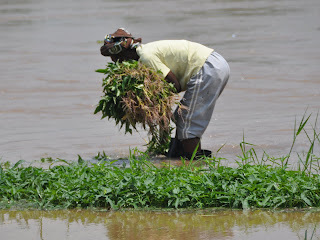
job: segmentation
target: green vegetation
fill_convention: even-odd
[[[141,125],[143,129],[148,129],[151,139],[147,145],[149,154],[162,154],[167,151],[170,139],[172,129],[170,122],[173,115],[172,110],[173,105],[177,103],[177,97],[174,86],[165,81],[160,74],[136,61],[118,63],[109,63],[106,68],[97,70],[97,72],[103,73],[107,76],[103,80],[103,95],[94,113],[102,112],[102,118],[108,117],[108,119],[113,118],[120,127],[125,126],[125,133],[132,133],[132,129],[137,130],[137,124]]]
[[[12,166],[5,162],[0,165],[0,208],[7,208],[21,206],[44,209],[63,208],[87,208],[96,207],[116,209],[127,208],[164,208],[168,209],[189,208],[212,208],[217,207],[246,209],[251,208],[291,208],[320,207],[320,158],[315,155],[315,148],[320,142],[320,135],[317,131],[317,124],[311,125],[311,134],[307,131],[306,127],[311,115],[304,114],[299,124],[295,123],[293,143],[288,154],[284,157],[274,158],[264,152],[261,158],[258,157],[253,144],[248,143],[243,140],[240,144],[242,153],[238,158],[236,167],[223,166],[222,158],[216,157],[186,161],[181,158],[182,166],[174,166],[166,164],[159,166],[154,165],[148,154],[135,149],[130,154],[127,163],[123,160],[123,165],[116,164],[117,160],[111,160],[104,152],[97,155],[92,162],[85,161],[79,156],[78,162],[70,162],[60,159],[44,158],[39,161],[51,164],[47,169],[31,166],[23,166],[23,161],[18,162]],[[299,161],[295,168],[289,164],[289,159],[293,153],[294,145],[302,132],[310,144],[305,153],[297,153]]]
[[[304,240],[312,240],[314,236],[316,229],[316,224],[315,226],[312,233],[310,238],[308,238],[308,236],[307,229],[305,232],[305,236]]]
[[[237,168],[220,166],[219,159],[205,159],[196,161],[186,162],[181,166],[177,167],[169,166],[157,167],[150,162],[144,153],[140,153],[136,150],[129,156],[130,167],[114,165],[114,161],[101,161],[91,164],[79,158],[78,162],[68,162],[61,160],[57,160],[47,169],[29,166],[21,167],[21,161],[8,168],[0,168],[0,184],[1,208],[8,207],[24,202],[29,206],[41,209],[87,207],[99,207],[116,209],[123,208],[142,208],[146,207],[165,208],[202,208],[215,207],[238,208],[265,208],[320,207],[320,176],[309,172],[288,170],[284,167],[274,166],[263,164],[251,164],[244,161],[239,163]]]

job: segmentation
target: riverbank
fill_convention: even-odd
[[[289,170],[287,165],[279,166],[275,163],[271,165],[263,162],[257,163],[250,162],[244,158],[238,163],[238,167],[221,166],[219,160],[215,158],[208,158],[196,161],[184,162],[181,166],[173,166],[169,164],[161,166],[155,166],[142,152],[134,151],[129,157],[129,167],[124,164],[120,166],[115,164],[117,160],[112,161],[101,158],[95,163],[84,161],[80,158],[78,162],[69,162],[60,159],[56,160],[46,169],[40,167],[22,166],[22,160],[14,165],[0,168],[1,179],[0,184],[1,208],[11,208],[16,206],[40,209],[101,208],[112,209],[135,208],[166,208],[170,209],[191,208],[199,209],[217,207],[246,209],[253,208],[295,208],[320,207],[320,174],[302,170]]]
[[[305,113],[300,122],[295,121],[293,139],[289,153],[281,157],[276,158],[265,153],[259,158],[253,145],[243,140],[240,144],[242,155],[237,157],[236,166],[232,167],[223,165],[217,153],[213,157],[187,161],[181,158],[181,164],[177,166],[171,164],[170,160],[165,163],[157,164],[144,152],[135,149],[130,152],[127,160],[112,160],[104,153],[100,153],[91,161],[85,161],[79,156],[78,162],[47,158],[40,161],[48,163],[47,168],[38,167],[31,164],[23,165],[24,161],[20,160],[13,165],[8,162],[0,164],[0,208],[11,208],[18,207],[44,209],[99,208],[112,209],[135,208],[196,209],[220,207],[238,209],[263,208],[295,208],[320,207],[320,159],[314,151],[320,142],[317,126],[318,114],[315,123],[308,131],[306,126],[311,116]],[[298,154],[299,160],[297,167],[293,168],[289,161],[298,138],[303,133],[310,143],[305,152]]]

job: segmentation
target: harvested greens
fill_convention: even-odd
[[[108,117],[108,119],[112,118],[116,121],[116,125],[120,125],[120,129],[125,125],[125,133],[132,133],[132,129],[137,130],[137,124],[140,124],[144,130],[148,130],[148,134],[152,137],[147,145],[147,152],[151,154],[164,154],[168,149],[171,133],[173,129],[169,124],[173,116],[172,110],[172,106],[177,103],[177,99],[176,91],[173,84],[169,83],[163,78],[161,74],[152,69],[145,66],[137,61],[128,61],[124,62],[108,63],[106,69],[99,69],[95,71],[106,74],[102,84],[104,94],[95,110],[95,114],[101,111],[103,118]]]

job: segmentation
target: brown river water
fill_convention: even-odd
[[[219,154],[233,162],[239,152],[239,145],[244,133],[246,141],[256,144],[256,149],[265,151],[274,156],[282,156],[288,153],[291,145],[295,118],[300,119],[304,112],[312,113],[312,122],[320,107],[320,0],[198,0],[157,1],[143,0],[104,0],[82,1],[60,0],[0,0],[0,161],[16,162],[21,158],[29,162],[45,157],[61,158],[74,161],[78,154],[87,160],[103,151],[111,157],[125,157],[132,148],[144,149],[146,133],[142,131],[131,135],[124,135],[112,121],[100,120],[100,115],[93,114],[102,92],[101,85],[102,75],[94,71],[99,68],[103,68],[109,60],[100,55],[98,40],[102,40],[105,34],[113,32],[119,27],[126,27],[135,37],[142,37],[144,43],[161,39],[185,39],[201,43],[213,48],[227,59],[231,68],[231,77],[227,86],[217,103],[212,120],[202,139],[203,147],[215,151],[225,144]],[[320,213],[306,212],[227,211],[208,213],[184,213],[65,211],[0,211],[0,239],[201,239],[304,239],[305,229],[310,233],[317,222],[319,234]],[[304,138],[297,146],[296,151],[308,149],[308,141]]]
[[[256,144],[256,149],[263,149],[275,156],[287,154],[291,145],[295,117],[300,118],[306,109],[315,116],[320,107],[320,0],[296,0],[201,0],[196,2],[188,0],[170,1],[137,1],[123,0],[119,1],[107,0],[81,1],[61,0],[51,1],[29,0],[0,0],[0,158],[4,161],[16,162],[20,159],[30,161],[44,157],[62,158],[70,160],[77,159],[78,154],[87,159],[103,151],[114,158],[128,156],[129,148],[143,149],[147,133],[143,132],[126,135],[116,127],[114,121],[100,120],[101,115],[93,115],[94,109],[102,93],[101,82],[103,75],[94,71],[99,68],[103,68],[109,60],[100,55],[98,40],[102,40],[106,33],[110,33],[119,27],[126,27],[135,37],[142,37],[144,43],[160,39],[186,39],[204,44],[213,48],[227,59],[231,68],[231,77],[224,92],[218,101],[210,124],[202,139],[203,147],[215,151],[225,144],[219,155],[233,161],[236,157],[244,133],[246,141]]]
[[[139,212],[135,211],[115,212],[102,212],[82,210],[62,211],[0,211],[0,227],[1,239],[76,239],[106,239],[110,240],[145,239],[174,240],[219,239],[223,240],[244,239],[283,239],[305,239],[305,232],[310,240],[313,233],[313,239],[319,239],[320,233],[319,224],[320,220],[320,216],[319,212],[287,211],[278,212],[262,211],[225,211],[207,211],[187,212],[183,213],[179,212]]]

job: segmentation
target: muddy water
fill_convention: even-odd
[[[4,161],[15,162],[20,159],[30,161],[44,157],[76,159],[78,153],[84,158],[90,158],[99,152],[105,151],[109,156],[127,156],[129,148],[140,147],[145,143],[146,134],[142,132],[126,136],[118,130],[113,121],[102,120],[93,112],[101,94],[101,83],[102,75],[93,71],[106,65],[107,60],[100,55],[97,40],[102,40],[105,34],[112,32],[119,27],[125,27],[138,37],[142,37],[145,43],[160,39],[186,39],[204,44],[213,48],[227,59],[231,65],[232,75],[228,85],[218,102],[211,122],[203,138],[203,147],[215,151],[223,144],[226,144],[220,154],[232,160],[239,151],[238,145],[244,131],[246,140],[274,155],[283,155],[287,153],[291,144],[293,124],[296,114],[299,118],[308,106],[309,112],[316,113],[320,106],[320,81],[319,77],[320,49],[320,0],[299,1],[295,0],[270,1],[266,0],[247,1],[243,0],[203,0],[196,2],[190,0],[172,1],[124,1],[100,0],[75,2],[70,0],[44,1],[33,0],[0,0],[0,158]]]
[[[108,239],[112,240],[125,239],[174,239],[178,240],[193,239],[278,239],[304,239],[306,230],[310,239],[316,225],[313,239],[319,239],[320,235],[319,227],[320,219],[320,214],[316,212],[303,212],[299,211],[289,212],[247,211],[213,211],[186,213],[168,212],[98,212],[82,210],[75,211],[0,211],[0,225],[1,239]]]

